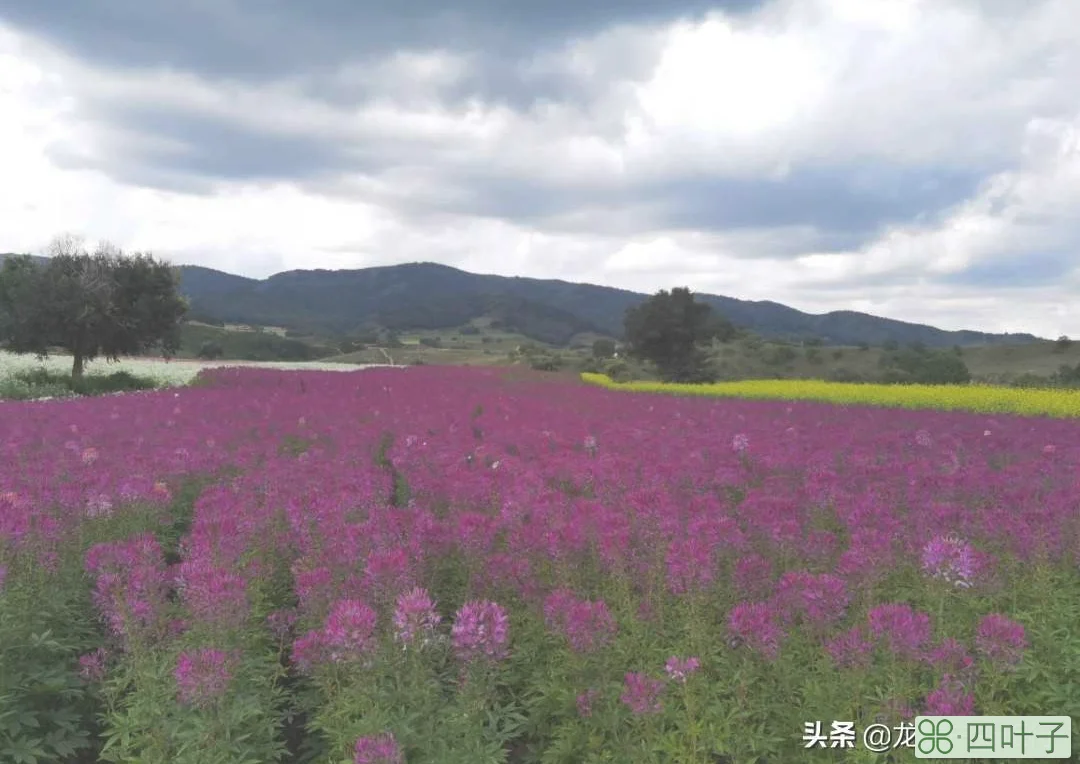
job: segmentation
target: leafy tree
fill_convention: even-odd
[[[714,315],[709,305],[696,301],[688,288],[676,288],[669,291],[661,290],[644,302],[629,309],[625,315],[624,326],[629,355],[653,362],[664,381],[695,382],[707,381],[712,377],[703,345],[716,338],[733,336],[734,330],[730,323],[721,317]]]
[[[965,384],[971,381],[970,371],[962,358],[947,350],[930,350],[922,346],[911,346],[884,354],[879,363],[885,373],[885,381],[893,383],[942,384]]]
[[[1066,335],[1062,335],[1057,338],[1054,344],[1053,352],[1057,353],[1061,353],[1067,350],[1072,345],[1072,340]]]
[[[613,339],[601,338],[594,341],[592,347],[592,354],[594,359],[605,359],[614,357],[616,350],[616,344]]]
[[[177,276],[172,267],[148,254],[124,255],[120,250],[105,243],[89,254],[78,239],[67,235],[52,242],[49,259],[41,266],[27,256],[8,258],[0,269],[0,341],[14,353],[33,353],[43,358],[58,347],[73,356],[72,378],[82,378],[85,363],[101,356],[116,361],[121,356],[139,354],[158,347],[166,357],[176,352],[180,344],[180,323],[187,310],[187,303],[177,292]]]

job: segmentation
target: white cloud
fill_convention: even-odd
[[[0,168],[0,251],[39,250],[54,234],[69,230],[254,277],[305,266],[339,268],[431,259],[478,271],[585,280],[646,291],[679,285],[751,299],[771,299],[808,310],[857,309],[954,328],[1080,334],[1080,310],[1072,309],[1071,275],[1027,287],[1021,301],[1007,283],[966,285],[961,274],[978,265],[1021,261],[1033,253],[1080,254],[1080,120],[1074,87],[1080,76],[1080,7],[1072,0],[1044,0],[1005,6],[1004,16],[973,0],[776,0],[752,16],[736,19],[718,15],[664,29],[618,27],[520,64],[519,75],[566,77],[589,97],[535,102],[528,107],[443,98],[476,74],[481,61],[467,52],[406,50],[369,69],[350,63],[321,74],[342,100],[322,99],[308,73],[262,84],[211,81],[181,70],[125,71],[96,67],[0,24]],[[806,169],[866,168],[867,193],[875,192],[880,164],[985,174],[974,195],[940,216],[894,224],[863,246],[832,252],[808,223],[719,230],[640,230],[657,204],[634,201],[633,189],[686,172],[710,178],[783,181]],[[100,121],[97,108],[152,104],[246,128],[323,141],[359,163],[315,180],[214,180],[209,194],[151,189],[109,171],[111,160],[132,150],[189,152],[175,137],[137,132]],[[477,175],[496,179],[508,188],[563,188],[581,195],[580,206],[534,221],[476,208]],[[370,153],[387,164],[372,171],[362,165]],[[366,101],[344,97],[362,89]]]

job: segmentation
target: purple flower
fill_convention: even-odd
[[[624,691],[619,699],[628,706],[634,715],[656,714],[662,712],[662,704],[660,698],[664,688],[664,681],[652,678],[642,673],[626,673],[624,683]]]
[[[1025,629],[1023,625],[997,613],[993,613],[984,617],[977,626],[976,635],[976,647],[979,653],[998,666],[1012,666],[1020,662],[1027,644]]]
[[[83,655],[79,657],[80,672],[80,676],[88,682],[99,682],[105,678],[107,672],[106,667],[107,653],[104,648],[100,647],[89,653]]]
[[[433,636],[441,620],[434,603],[426,590],[422,588],[415,588],[398,596],[393,618],[396,640],[406,645],[418,643],[422,646],[427,644]]]
[[[696,672],[700,666],[699,658],[693,657],[682,659],[672,655],[665,664],[665,672],[670,680],[685,684],[689,675]]]
[[[496,603],[488,601],[472,601],[463,605],[456,614],[451,634],[454,649],[461,660],[468,662],[481,658],[500,660],[507,656],[507,645],[509,634],[509,618],[505,610]]]
[[[594,689],[590,689],[585,692],[578,695],[576,699],[576,704],[579,715],[585,718],[591,717],[593,704],[600,694],[598,690]]]
[[[736,562],[733,574],[733,583],[737,590],[745,597],[765,598],[771,593],[773,586],[773,575],[772,564],[769,559],[757,554],[751,554],[741,558]]]
[[[669,545],[666,561],[668,590],[674,595],[682,595],[692,592],[702,592],[712,585],[715,575],[715,566],[713,556],[713,546],[708,539],[697,537],[674,539]]]
[[[930,638],[930,619],[928,614],[914,611],[909,605],[896,603],[880,605],[869,612],[869,627],[875,637],[885,637],[893,653],[902,658],[916,658],[920,647]]]
[[[354,764],[405,764],[404,756],[393,734],[388,732],[379,735],[359,738],[355,743],[354,752]]]
[[[799,616],[808,624],[817,627],[829,626],[844,617],[849,603],[849,598],[844,580],[829,574],[816,575],[806,572],[791,572],[784,575],[779,581],[776,597],[776,602],[780,609],[780,615],[787,624],[793,623]]]
[[[870,660],[873,650],[873,643],[866,639],[861,628],[856,626],[834,637],[825,644],[825,648],[833,661],[840,668],[863,668],[869,665]]]
[[[929,664],[951,675],[965,674],[972,669],[974,662],[964,645],[952,638],[947,638],[927,653],[926,659]]]
[[[375,645],[374,633],[378,616],[372,608],[360,601],[345,599],[335,603],[327,617],[324,627],[325,643],[330,647],[330,660],[337,662],[359,660],[374,649]]]
[[[959,588],[971,587],[977,572],[977,561],[974,549],[970,544],[954,536],[937,536],[926,544],[922,552],[922,568],[930,577],[942,580]]]
[[[174,674],[178,688],[178,699],[181,704],[202,707],[206,707],[225,694],[229,686],[236,661],[235,657],[221,650],[210,648],[201,648],[194,651],[184,651],[179,656]]]
[[[196,620],[222,628],[237,628],[243,624],[249,615],[250,610],[246,596],[246,583],[242,577],[223,569],[213,567],[200,560],[190,560],[181,564],[176,583],[183,600]]]
[[[557,590],[546,598],[544,607],[545,621],[549,629],[563,635],[575,652],[586,653],[596,650],[613,640],[617,632],[617,625],[605,602],[601,600],[596,601],[578,600],[569,590]]]
[[[728,617],[728,632],[739,643],[744,643],[770,660],[778,658],[780,643],[784,633],[778,624],[777,616],[768,603],[760,602],[756,603],[740,603],[733,608]]]
[[[927,695],[925,703],[925,715],[938,716],[969,716],[975,714],[974,695],[967,692],[963,683],[950,675],[946,674],[942,679],[937,688]]]
[[[300,673],[310,675],[316,667],[329,661],[329,648],[324,633],[320,630],[311,630],[294,641],[291,652],[292,661]]]

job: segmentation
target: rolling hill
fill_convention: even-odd
[[[235,323],[280,326],[325,334],[344,335],[376,325],[397,330],[451,328],[481,317],[493,319],[494,326],[558,346],[567,343],[576,333],[593,332],[619,337],[626,309],[647,298],[645,294],[610,287],[553,280],[474,274],[436,263],[413,263],[353,270],[293,270],[258,280],[199,266],[180,266],[181,291],[190,299],[193,314]],[[697,297],[741,327],[767,338],[801,339],[818,338],[828,344],[846,345],[919,342],[931,347],[1026,343],[1039,339],[1029,334],[998,334],[975,331],[953,331],[851,311],[809,314],[775,302],[742,300],[718,295],[701,294]]]
[[[239,277],[205,268],[181,267],[181,287],[196,311],[230,322],[288,326],[344,334],[366,325],[376,324],[395,329],[432,329],[457,326],[479,317],[492,317],[504,327],[541,341],[563,344],[578,332],[591,331],[619,337],[626,309],[647,298],[645,294],[609,287],[552,280],[474,274],[436,263],[415,263],[355,270],[299,270],[280,273],[263,280],[236,281]],[[743,328],[769,338],[819,338],[830,344],[844,345],[921,342],[929,346],[1026,343],[1038,339],[1031,334],[997,334],[974,331],[952,331],[850,311],[811,315],[775,302],[741,300],[725,296],[701,294],[697,297]]]

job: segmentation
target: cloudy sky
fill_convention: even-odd
[[[122,0],[3,0],[0,17],[0,251],[40,251],[57,233],[68,232],[256,278],[295,268],[347,268],[432,260],[479,272],[585,281],[647,291],[675,286],[751,299],[771,299],[813,312],[852,309],[952,328],[1080,335],[1080,7],[1078,0],[512,0],[173,0],[167,4]]]

